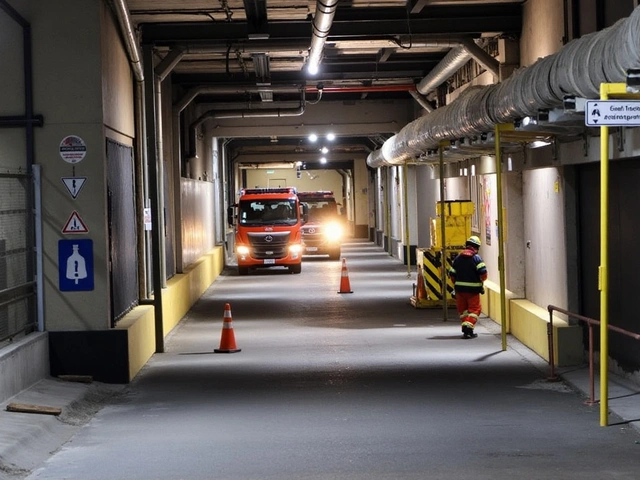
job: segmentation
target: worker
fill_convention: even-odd
[[[465,249],[456,256],[449,271],[449,275],[454,285],[456,305],[460,319],[464,340],[478,337],[474,330],[481,311],[480,294],[484,294],[484,282],[488,277],[486,265],[478,253],[481,246],[481,240],[476,236],[470,236],[465,243]]]

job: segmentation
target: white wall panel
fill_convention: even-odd
[[[523,191],[525,224],[524,229],[526,272],[526,298],[544,308],[549,304],[561,306],[567,305],[567,289],[564,206],[561,171],[555,167],[523,172]]]

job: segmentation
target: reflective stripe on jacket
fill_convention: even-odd
[[[464,250],[457,255],[452,264],[449,274],[453,281],[455,290],[460,292],[481,293],[483,289],[483,283],[487,278],[487,271],[486,266],[481,257],[473,250],[469,248]]]

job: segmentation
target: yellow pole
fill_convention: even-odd
[[[506,287],[504,261],[504,238],[502,184],[502,158],[501,135],[501,131],[514,131],[514,124],[502,124],[495,127],[496,170],[497,182],[497,200],[498,222],[498,245],[499,249],[498,256],[498,260],[500,291],[501,325],[501,329],[502,351],[507,350],[506,329]]]
[[[602,124],[600,128],[601,140],[601,191],[600,214],[600,239],[601,243],[600,254],[601,259],[598,277],[600,296],[600,402],[600,426],[608,426],[608,304],[608,187],[609,159],[608,155],[609,149],[609,127]],[[607,100],[609,96],[608,84],[602,83],[600,87],[601,100]]]
[[[405,239],[405,254],[407,262],[407,278],[411,277],[410,250],[410,240],[409,219],[408,196],[408,167],[406,162],[405,162],[403,170],[404,209]]]
[[[441,250],[441,276],[442,292],[444,316],[444,322],[448,321],[447,289],[446,248],[446,243],[445,212],[444,203],[445,199],[444,176],[444,158],[443,154],[444,148],[448,143],[442,140],[439,145],[439,159],[440,163],[439,167],[440,187],[440,220],[442,249]]]
[[[601,258],[598,273],[598,285],[600,292],[600,426],[608,426],[608,324],[608,293],[609,289],[608,280],[608,204],[609,164],[609,127],[603,124],[600,128],[601,142],[600,148],[601,166],[600,174],[601,178],[600,227]],[[637,99],[639,95],[627,92],[627,87],[625,83],[601,83],[600,88],[600,99],[606,101],[612,96],[616,98],[626,98]]]

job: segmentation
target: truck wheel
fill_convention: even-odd
[[[296,274],[300,274],[302,269],[302,264],[300,263],[301,264],[291,265],[288,267],[290,272],[291,273]]]
[[[329,256],[330,260],[337,260],[340,258],[341,252],[339,248],[338,249],[332,250],[329,252]]]
[[[238,270],[238,275],[241,276],[247,275],[249,272],[249,268],[247,267],[240,267],[239,265]]]

